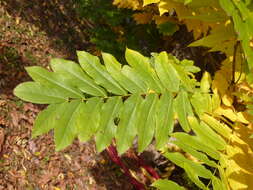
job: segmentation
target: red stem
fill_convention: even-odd
[[[139,166],[143,167],[151,176],[157,180],[157,179],[161,179],[160,178],[159,174],[155,171],[155,169],[145,163],[145,162],[141,157],[137,156],[136,155],[138,162]]]
[[[115,146],[111,145],[106,149],[106,150],[113,162],[117,164],[117,165],[123,169],[125,175],[129,177],[130,181],[136,189],[137,190],[145,190],[145,186],[141,183],[138,181],[133,177],[132,176],[129,170],[121,160],[120,157],[119,157]]]

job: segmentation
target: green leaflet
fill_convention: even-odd
[[[187,66],[185,69],[184,66],[178,65],[174,63],[171,63],[176,70],[179,76],[181,83],[182,86],[188,91],[193,92],[193,90],[195,86],[196,85],[194,80],[190,78],[189,79],[188,73],[186,73]]]
[[[173,98],[172,94],[166,91],[161,95],[160,99],[157,104],[158,104],[157,108],[156,119],[156,131],[155,135],[156,141],[156,147],[157,149],[161,149],[168,141],[168,137],[169,135],[173,130],[174,120],[173,115],[174,117],[173,104]]]
[[[57,119],[57,113],[60,108],[61,110],[61,104],[51,104],[45,109],[39,113],[35,121],[34,126],[32,130],[32,138],[34,138],[40,135],[44,134],[48,132],[52,129],[56,127],[55,126]]]
[[[107,95],[105,91],[100,87],[85,73],[83,71],[79,65],[74,62],[62,59],[61,59],[56,58],[51,60],[50,64],[53,70],[54,71],[63,75],[64,77],[69,78],[70,81],[75,85],[83,92],[91,95],[98,96],[105,96]]]
[[[188,153],[193,156],[199,160],[212,167],[217,167],[217,164],[213,161],[209,160],[207,156],[205,154],[198,151],[191,147],[191,144],[187,142],[184,142],[176,140],[172,142],[174,143],[172,144],[176,144],[179,147],[184,151]]]
[[[183,91],[180,91],[175,100],[174,107],[177,113],[179,122],[182,127],[184,130],[184,131],[188,132],[190,131],[190,127],[189,123],[187,119],[187,116],[192,116],[193,114],[190,102],[189,101],[187,92]]]
[[[208,179],[212,179],[214,177],[212,173],[202,165],[198,163],[191,161],[187,159],[181,154],[176,152],[174,153],[170,153],[166,152],[168,153],[164,153],[164,156],[177,165],[185,170],[190,179],[199,187],[202,189],[207,189],[203,183],[199,180],[199,176],[200,177]]]
[[[82,103],[80,107],[78,116],[78,120],[80,124],[78,127],[78,138],[83,142],[90,140],[90,139],[97,131],[99,127],[100,115],[100,113],[101,107],[103,103],[101,99],[96,97],[92,98],[90,98],[86,103]]]
[[[19,84],[14,90],[14,95],[26,101],[33,102],[31,103],[43,104],[60,103],[66,101],[68,98],[68,96],[60,91],[56,89],[52,89],[48,87],[40,85],[39,83],[35,82],[27,82]]]
[[[162,179],[158,179],[160,180],[156,180],[151,186],[155,187],[160,190],[169,190],[167,189],[176,190],[183,190],[185,189],[174,182],[170,180]]]
[[[100,63],[99,58],[88,53],[83,51],[78,51],[77,53],[79,62],[81,66],[84,70],[86,72],[94,79],[97,84],[101,85],[107,89],[110,92],[114,94],[120,95],[124,95],[127,93],[126,92],[111,76],[105,69],[103,65]]]
[[[160,33],[161,33],[165,36],[168,35],[166,36],[173,35],[177,30],[178,32],[179,28],[178,24],[176,24],[172,22],[167,22],[157,25],[157,27]]]
[[[120,121],[118,126],[117,129],[116,139],[117,149],[120,155],[121,154],[123,153],[131,146],[135,136],[137,135],[137,119],[139,114],[141,114],[139,109],[139,105],[142,101],[141,95],[137,94],[138,95],[133,95],[127,99],[124,103],[123,109],[122,110],[120,114]]]
[[[213,176],[212,181],[213,190],[226,190],[226,189],[225,185],[221,182],[221,180],[216,177],[214,177]]]
[[[178,74],[176,70],[173,66],[173,64],[171,64],[172,60],[169,60],[168,56],[166,52],[162,52],[157,56],[155,58],[155,68],[159,78],[168,91],[174,92],[178,92],[179,91],[180,79]]]
[[[202,165],[200,164],[187,159],[181,154],[177,152],[173,153],[167,153],[169,152],[165,153],[164,152],[164,156],[177,165],[185,169],[185,166],[189,166],[193,170],[196,175],[207,179],[211,179],[213,175],[212,174],[211,172]]]
[[[61,91],[62,95],[62,96],[72,98],[82,98],[84,97],[80,90],[79,90],[75,88],[67,81],[61,76],[54,73],[50,72],[43,68],[38,66],[33,66],[31,67],[27,67],[26,69],[28,73],[32,78],[35,81],[39,83],[44,86],[55,89],[56,90]]]
[[[220,153],[210,146],[206,144],[204,144],[204,141],[202,141],[198,138],[196,136],[192,136],[188,134],[181,132],[176,132],[178,133],[173,133],[171,136],[175,137],[178,141],[183,142],[188,142],[188,143],[191,147],[192,148],[197,150],[200,151],[204,152],[208,155],[214,159],[219,160],[220,158]]]
[[[148,91],[148,87],[146,83],[145,82],[141,80],[140,74],[133,69],[127,65],[124,65],[121,71],[122,73],[123,74],[136,84],[141,90],[142,88],[142,92],[146,93]]]
[[[181,63],[178,59],[178,64],[184,67],[182,68],[188,73],[197,73],[201,71],[199,67],[194,66],[194,62],[191,60],[184,59],[184,60],[181,61]],[[172,59],[173,61],[173,56]]]
[[[188,119],[192,129],[198,136],[201,140],[206,142],[208,145],[217,150],[224,150],[226,146],[226,142],[206,124],[203,122],[202,121],[200,125],[196,118],[192,117],[189,117]]]
[[[54,137],[56,146],[56,151],[57,151],[61,150],[70,145],[76,136],[77,134],[77,129],[79,125],[81,125],[80,121],[78,119],[80,105],[84,104],[80,101],[75,100],[77,101],[66,102],[62,104],[61,103],[60,109],[57,109],[54,133]]]
[[[97,151],[100,152],[110,145],[111,141],[115,135],[116,133],[116,126],[114,122],[114,119],[119,116],[118,115],[119,112],[122,107],[122,101],[121,97],[117,96],[111,98],[109,98],[105,104],[103,106],[101,112],[101,118],[99,126],[99,130],[95,137],[96,143]]]
[[[183,167],[191,181],[192,181],[200,188],[204,190],[208,190],[208,189],[203,182],[199,180],[199,176],[196,174],[195,169],[194,169],[189,165],[185,163],[183,163]]]
[[[157,92],[161,92],[163,88],[154,70],[151,66],[149,62],[149,59],[145,57],[139,53],[135,51],[128,49],[127,48],[125,55],[127,61],[129,65],[131,65],[134,70],[139,73],[139,74],[142,79],[142,80],[146,82],[150,88],[150,90],[153,90]]]
[[[194,93],[191,98],[191,102],[193,106],[196,113],[200,116],[206,112],[207,113],[211,113],[212,111],[213,106],[212,103],[212,99],[210,93],[209,93],[211,85],[211,79],[209,73],[205,72],[201,80],[200,85],[200,92],[194,92]]]
[[[138,152],[143,152],[145,148],[149,145],[152,140],[154,134],[156,121],[155,120],[155,115],[157,106],[157,102],[158,98],[156,94],[148,94],[143,101],[140,106],[140,111],[139,109],[140,114],[138,116],[138,122],[137,126],[138,136]]]
[[[47,133],[50,129],[54,129],[55,137],[56,150],[58,151],[66,147],[71,144],[77,133],[77,126],[81,124],[79,122],[78,124],[77,115],[78,117],[79,108],[82,103],[81,101],[74,101],[70,102],[66,102],[59,104],[53,104],[48,106],[47,109],[43,110],[38,116],[35,121],[32,136],[35,137],[42,134]]]
[[[143,93],[146,91],[141,87],[143,86],[139,86],[138,83],[135,82],[135,80],[130,80],[132,79],[127,76],[126,77],[122,71],[121,72],[121,67],[120,63],[110,54],[104,53],[102,55],[107,70],[116,81],[120,83],[119,84],[127,90],[132,93]]]
[[[201,79],[200,88],[202,93],[209,93],[210,91],[211,84],[212,80],[211,82],[211,77],[209,73],[207,72],[205,72],[202,77]]]
[[[212,111],[212,100],[210,94],[206,93],[203,93],[197,92],[192,95],[191,100],[192,106],[193,106],[195,111],[198,115],[199,116],[200,116],[206,112],[207,113],[211,113]]]

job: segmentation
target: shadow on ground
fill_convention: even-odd
[[[24,20],[36,26],[40,31],[44,31],[51,40],[54,41],[53,45],[58,48],[66,48],[69,54],[71,55],[75,54],[75,50],[80,49],[86,49],[90,44],[88,41],[88,37],[85,32],[87,25],[85,19],[79,19],[75,12],[75,8],[73,5],[73,0],[52,0],[48,1],[40,0],[33,1],[29,0],[3,0],[3,5],[11,16]]]

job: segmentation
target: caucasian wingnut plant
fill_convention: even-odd
[[[40,112],[35,122],[33,130],[33,137],[46,133],[53,129],[56,148],[57,152],[70,145],[76,137],[83,142],[94,139],[98,153],[106,149],[129,177],[130,173],[122,164],[119,157],[133,146],[133,142],[137,139],[137,152],[142,153],[150,144],[154,144],[157,150],[166,158],[185,171],[189,179],[200,189],[231,190],[253,189],[253,141],[250,137],[253,133],[253,33],[253,2],[249,0],[240,1],[234,0],[154,0],[134,1],[114,0],[114,4],[121,8],[130,8],[138,11],[139,16],[134,15],[134,19],[145,19],[148,14],[156,22],[161,21],[172,22],[175,30],[177,25],[185,24],[188,30],[192,31],[196,40],[188,46],[204,46],[210,48],[209,51],[221,52],[225,54],[226,58],[219,69],[212,76],[207,72],[203,72],[201,80],[195,80],[195,74],[201,71],[191,60],[180,60],[165,51],[158,53],[152,53],[150,57],[146,57],[134,50],[126,49],[125,59],[128,64],[122,65],[111,54],[103,53],[101,59],[84,51],[77,51],[78,63],[62,59],[51,59],[51,71],[37,66],[25,68],[33,81],[20,84],[14,89],[14,94],[25,101],[40,104],[48,104],[47,108]],[[163,179],[156,175],[156,171],[146,168],[156,180],[151,186],[162,190],[173,189],[186,189],[168,178]],[[137,189],[143,189],[148,188],[135,179],[131,180]],[[159,10],[158,15],[154,16],[154,10]],[[146,11],[144,15],[140,15],[142,10]],[[178,148],[172,150],[171,144]]]

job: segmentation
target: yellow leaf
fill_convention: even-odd
[[[156,3],[160,2],[160,0],[143,0],[143,6],[150,5],[148,4]]]
[[[238,112],[237,115],[237,121],[245,124],[249,124],[250,123],[249,120],[246,119],[243,112]]]
[[[170,11],[173,10],[173,7],[171,7],[166,3],[168,2],[162,1],[159,3],[158,9],[159,7],[160,16],[161,16],[165,13]]]
[[[234,138],[232,138],[231,143],[227,148],[227,157],[228,155],[227,164],[227,168],[225,172],[228,179],[228,181],[232,190],[248,190],[253,189],[253,154],[252,150],[253,140],[249,138],[249,134],[252,134],[253,132],[252,128],[252,124],[247,127],[238,125],[234,129]]]
[[[160,14],[161,15],[168,12],[171,13],[174,9],[177,14],[178,20],[185,24],[186,24],[188,31],[193,31],[194,37],[197,38],[201,36],[201,34],[202,34],[206,35],[211,27],[212,28],[217,25],[220,25],[216,23],[218,22],[209,22],[205,20],[200,20],[203,16],[203,14],[207,14],[207,10],[209,14],[209,15],[206,15],[212,18],[210,15],[215,15],[216,17],[216,11],[213,9],[208,7],[201,8],[195,7],[185,6],[184,2],[178,2],[171,0],[161,0],[158,6]],[[196,19],[192,18],[192,16],[196,16]]]
[[[222,96],[222,100],[223,104],[229,107],[231,107],[233,103],[233,97],[232,99],[231,94],[225,94]]]
[[[216,109],[214,113],[220,115],[222,115],[234,122],[237,121],[237,116],[235,112],[234,114],[234,111],[229,107],[221,106],[217,109]]]
[[[223,96],[225,93],[226,95],[226,92],[229,86],[229,82],[226,77],[227,76],[222,73],[224,72],[218,71],[217,71],[215,75],[214,79],[212,83],[212,88],[213,90],[217,89],[220,95]]]

